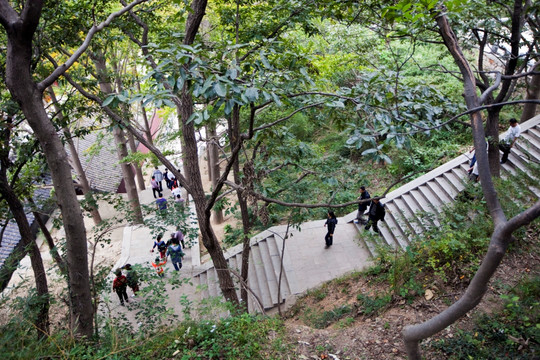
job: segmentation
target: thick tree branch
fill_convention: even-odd
[[[17,13],[11,6],[7,0],[0,0],[0,23],[6,30],[10,30],[15,23],[19,20],[19,16]]]
[[[262,194],[251,191],[240,185],[234,183],[230,181],[225,181],[225,184],[236,190],[248,192],[251,195],[257,199],[268,203],[272,203],[280,205],[289,207],[310,208],[320,208],[324,207],[329,208],[341,208],[356,204],[365,203],[370,201],[374,199],[383,199],[390,190],[396,185],[417,174],[415,173],[399,179],[392,184],[388,186],[381,196],[368,199],[364,200],[357,200],[349,202],[337,204],[323,203],[310,204],[302,203],[290,203],[286,202],[276,199],[264,196]]]
[[[495,83],[484,91],[481,95],[479,99],[479,104],[483,104],[495,89],[497,89],[501,82],[501,73],[498,72],[496,76],[496,78]]]
[[[94,35],[112,23],[113,20],[130,10],[137,5],[147,1],[148,0],[135,0],[127,6],[116,12],[109,15],[105,21],[97,25],[93,25],[88,32],[84,41],[81,45],[71,56],[66,62],[55,69],[47,78],[40,82],[37,86],[40,91],[44,91],[47,87],[51,85],[73,65],[88,48]]]
[[[141,143],[157,156],[160,161],[167,167],[189,194],[191,189],[186,179],[168,159],[136,129],[108,106],[103,106],[103,100],[97,96],[88,92],[72,79],[66,72],[64,75],[68,82],[84,96],[100,105],[105,113],[111,117],[117,124],[125,128]]]

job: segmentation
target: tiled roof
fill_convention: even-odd
[[[92,189],[105,192],[116,192],[122,179],[122,174],[112,133],[104,131],[93,132],[82,137],[74,139],[74,143],[80,158],[82,165]],[[69,151],[66,146],[66,151]]]

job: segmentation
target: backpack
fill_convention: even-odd
[[[167,248],[167,246],[165,242],[163,241],[161,241],[158,245],[158,250],[161,251],[165,251]]]

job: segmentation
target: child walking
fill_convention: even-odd
[[[117,269],[115,273],[116,277],[113,281],[113,289],[117,294],[120,300],[121,305],[124,306],[124,300],[125,298],[125,302],[130,302],[128,301],[127,288],[127,279],[122,273],[121,269]]]
[[[128,271],[126,277],[127,281],[127,285],[130,287],[133,292],[133,297],[137,295],[135,294],[139,291],[138,276],[138,275],[134,269],[133,270],[131,264],[127,264],[123,267]]]
[[[166,242],[162,240],[162,234],[159,234],[154,242],[151,252],[154,252],[154,250],[157,246],[161,258],[164,258],[167,248]]]
[[[156,257],[154,261],[153,263],[152,261],[152,266],[155,268],[157,273],[159,277],[164,277],[164,272],[163,265],[165,265],[167,261],[166,258],[162,259],[159,258],[161,257]]]

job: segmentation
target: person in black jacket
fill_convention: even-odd
[[[380,233],[377,224],[379,220],[384,221],[385,214],[385,210],[384,206],[379,199],[373,199],[369,208],[368,214],[369,220],[364,229],[368,231],[373,224],[373,229],[376,233]]]
[[[327,213],[328,218],[325,224],[324,223],[325,228],[328,224],[328,231],[325,237],[326,247],[327,248],[333,244],[333,236],[335,229],[336,225],[338,221],[333,211],[328,211],[328,215]]]
[[[358,204],[357,223],[364,224],[366,223],[366,221],[363,217],[363,215],[366,210],[370,204],[370,202],[364,202]],[[365,186],[360,186],[360,191],[361,193],[359,198],[358,196],[358,200],[363,200],[370,199],[370,195],[368,191],[366,190]]]

